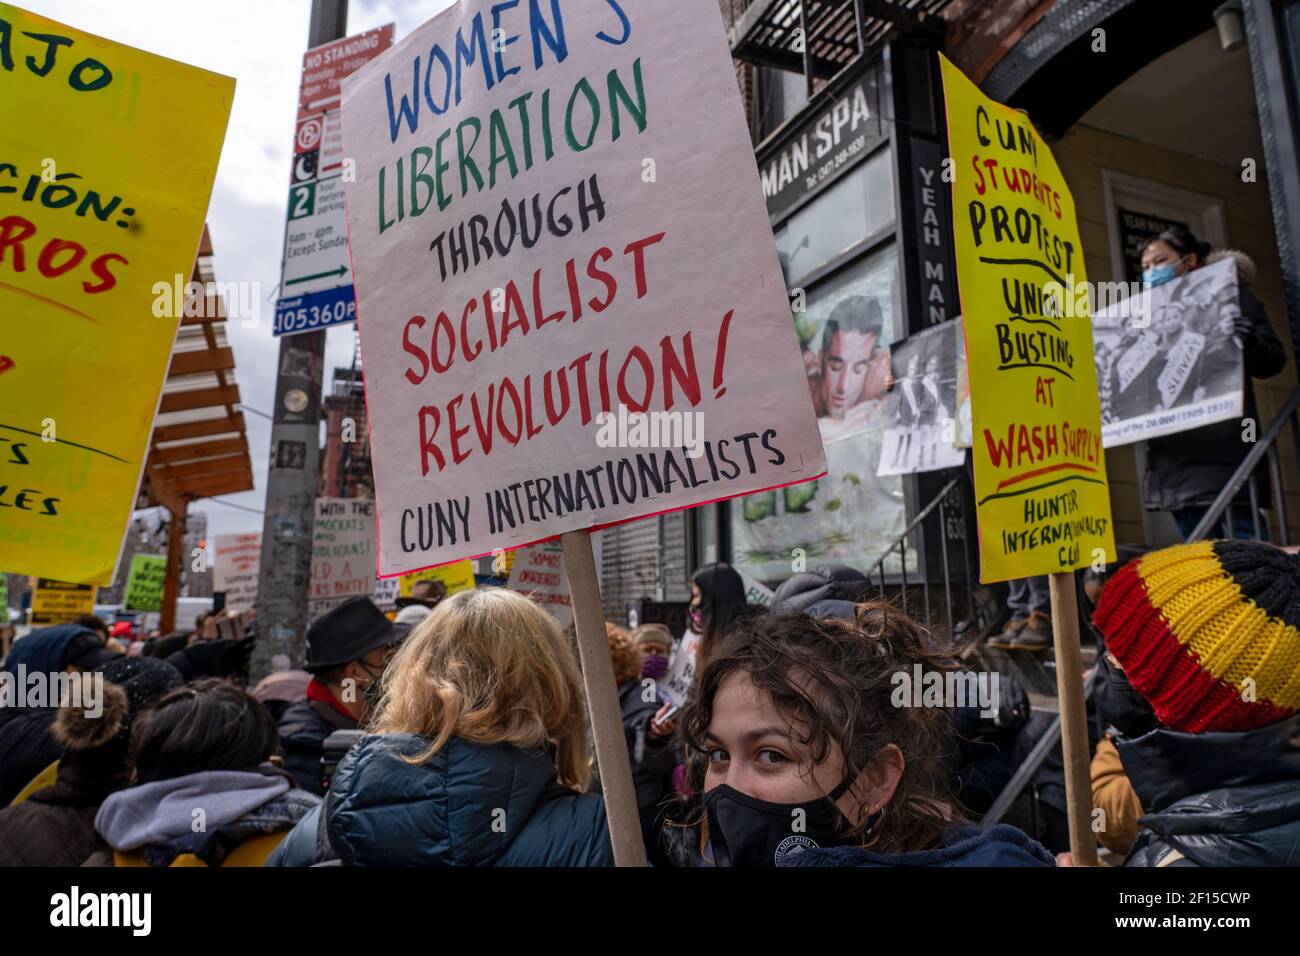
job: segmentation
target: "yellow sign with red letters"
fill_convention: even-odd
[[[1114,560],[1115,551],[1094,358],[1087,278],[1073,198],[1054,157],[1026,115],[989,99],[947,59],[941,56],[952,167],[955,249],[965,334],[973,424],[973,449],[982,581],[989,582],[1067,571]]]
[[[160,308],[154,286],[189,282],[233,100],[234,80],[99,38],[0,2],[0,95],[6,119],[0,126],[0,466],[0,569],[85,584],[110,584],[135,498],[183,303]]]

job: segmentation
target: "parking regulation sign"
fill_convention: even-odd
[[[310,49],[304,55],[282,265],[281,299],[276,303],[275,336],[302,333],[353,321],[356,315],[351,272],[342,181],[349,168],[342,154],[339,118],[339,84],[342,79],[392,46],[395,27],[388,26]]]

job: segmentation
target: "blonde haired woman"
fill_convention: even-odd
[[[356,866],[605,866],[613,864],[602,797],[585,792],[591,776],[580,677],[573,654],[553,618],[526,597],[503,588],[465,591],[443,601],[409,636],[385,671],[382,696],[368,732],[339,764],[322,809],[297,827],[268,865],[299,866],[335,859]]]

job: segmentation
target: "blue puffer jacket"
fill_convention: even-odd
[[[454,738],[427,764],[412,764],[405,761],[427,749],[430,738],[407,734],[364,736],[339,764],[322,809],[301,821],[268,861],[268,866],[309,866],[335,857],[351,866],[613,866],[613,859],[603,802],[599,794],[579,794],[557,783],[555,765],[545,753],[527,752],[505,744],[481,745]],[[323,828],[318,813],[326,813]]]

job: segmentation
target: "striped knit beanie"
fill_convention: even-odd
[[[1261,542],[1219,541],[1182,545],[1154,552],[1130,562],[1106,585],[1093,619],[1106,638],[1107,650],[1121,663],[1131,684],[1150,702],[1161,725],[1188,733],[1248,731],[1300,713],[1300,557]]]

